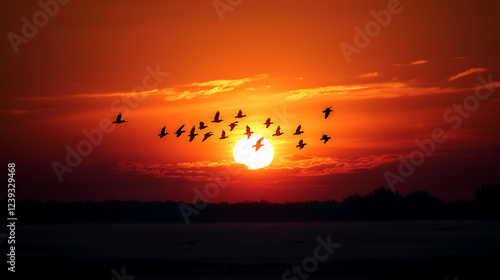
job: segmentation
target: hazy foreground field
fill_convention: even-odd
[[[53,275],[53,278],[82,279],[114,279],[113,269],[119,272],[125,267],[126,274],[135,276],[135,280],[148,279],[282,279],[283,273],[295,264],[300,265],[305,258],[313,256],[318,243],[316,239],[320,237],[325,240],[329,234],[333,242],[341,244],[325,262],[319,262],[317,271],[311,272],[308,279],[446,279],[481,279],[485,278],[496,279],[499,274],[497,267],[500,259],[500,221],[372,221],[368,222],[290,223],[248,223],[172,224],[97,224],[37,225],[21,226],[17,228],[17,258],[16,267],[19,274],[29,273],[34,276]],[[301,279],[290,275],[288,279]]]

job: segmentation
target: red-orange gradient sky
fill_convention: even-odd
[[[36,1],[5,1],[1,2],[2,64],[1,100],[0,104],[2,164],[16,162],[17,193],[20,199],[75,201],[84,200],[156,200],[191,201],[194,187],[201,189],[210,180],[209,171],[222,171],[233,162],[232,147],[243,135],[246,123],[271,142],[275,151],[274,161],[267,168],[246,171],[231,177],[231,183],[211,201],[341,199],[356,192],[363,194],[381,186],[388,187],[384,174],[388,171],[398,175],[399,156],[407,157],[417,147],[414,141],[429,138],[434,128],[443,128],[447,137],[406,180],[394,186],[402,194],[422,189],[445,200],[474,199],[479,184],[500,183],[500,93],[499,20],[500,1],[354,1],[242,1],[219,17],[212,0],[196,1],[71,1],[62,5],[32,37],[13,48],[11,32],[22,37],[23,17],[33,21],[33,15],[42,9]],[[97,129],[102,118],[113,119],[120,110],[129,122],[115,127],[71,172],[64,173],[60,183],[52,165],[55,161],[66,165],[67,146],[75,149],[79,142],[86,139],[82,131]],[[388,9],[388,4],[397,6],[398,11],[374,36],[347,59],[340,46],[342,42],[355,46],[355,27],[363,28],[375,18],[370,12]],[[202,143],[200,135],[189,144],[186,133],[177,139],[172,133],[183,123],[186,131],[203,120],[216,135]],[[132,92],[152,72],[148,68],[170,73],[157,82],[150,78],[142,100],[134,99]],[[225,140],[219,140],[220,133],[233,119],[240,108],[248,115]],[[460,113],[457,108],[465,99],[475,110]],[[332,105],[335,112],[325,121],[321,111]],[[224,122],[216,124],[209,123],[218,109]],[[285,134],[278,138],[270,136],[279,123]],[[156,136],[165,124],[170,134],[161,140]],[[318,140],[324,132],[333,138],[326,145]],[[294,148],[301,137],[309,144],[302,150]],[[299,137],[291,134],[300,123],[305,133]],[[262,124],[269,116],[275,124],[266,130]],[[478,85],[483,98],[474,97]],[[488,81],[485,88],[478,78]]]

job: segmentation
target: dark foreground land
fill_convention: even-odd
[[[301,265],[304,259],[313,257],[319,238],[326,240],[330,237],[332,242],[339,244],[325,261],[318,261],[317,269],[309,273],[309,279],[456,279],[497,279],[500,274],[497,267],[500,260],[500,221],[458,221],[440,220],[436,221],[374,221],[295,223],[206,223],[186,225],[182,224],[75,224],[25,225],[17,228],[17,248],[16,275],[28,277],[23,279],[130,279],[124,276],[135,276],[135,280],[148,279],[302,279],[292,274],[283,278],[283,273],[294,265]]]
[[[19,201],[16,205],[16,215],[20,218],[16,223],[16,274],[8,273],[9,279],[114,279],[118,280],[167,279],[283,279],[296,280],[313,279],[500,279],[500,229],[499,186],[482,186],[475,202],[444,202],[424,192],[419,192],[403,196],[385,189],[379,189],[365,196],[352,195],[341,202],[331,201],[319,201],[283,203],[253,202],[210,204],[198,213],[189,216],[190,224],[186,224],[178,205],[196,207],[193,203],[118,201],[61,203],[57,202]],[[0,245],[4,258],[9,248],[4,237]],[[7,274],[7,266],[4,261],[4,269]]]
[[[64,203],[53,201],[46,202],[36,201],[21,201],[17,202],[16,212],[19,217],[23,217],[21,224],[85,223],[167,223],[234,222],[309,222],[332,221],[375,220],[453,220],[457,219],[468,220],[500,220],[500,185],[490,185],[479,188],[476,201],[459,201],[446,203],[424,191],[415,192],[404,196],[390,190],[382,188],[377,189],[365,196],[353,195],[340,202],[332,200],[299,202],[271,203],[266,201],[230,203],[225,202],[211,203],[201,201],[189,202],[156,201],[150,202],[128,201],[106,201],[98,202],[92,201]],[[7,208],[5,201],[0,203],[1,207]]]

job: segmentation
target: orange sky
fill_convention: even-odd
[[[59,6],[59,10],[27,43],[19,45],[17,54],[9,39],[8,33],[22,35],[23,17],[30,19],[42,8],[34,0],[2,3],[2,74],[0,111],[2,126],[2,162],[16,162],[21,198],[64,201],[118,199],[191,201],[194,188],[202,188],[210,180],[209,171],[222,171],[233,162],[232,151],[234,145],[243,135],[245,125],[272,142],[276,156],[269,167],[232,176],[230,184],[212,201],[341,199],[355,192],[364,193],[387,184],[384,173],[388,171],[397,173],[400,154],[404,157],[417,148],[414,140],[429,138],[434,128],[443,128],[448,138],[406,181],[395,186],[402,193],[425,190],[446,200],[473,199],[480,183],[499,183],[500,100],[498,79],[500,42],[498,34],[500,4],[495,1],[476,2],[472,1],[400,1],[400,13],[392,14],[390,22],[348,61],[339,46],[343,42],[355,46],[355,26],[362,28],[374,19],[370,11],[387,10],[389,1],[244,1],[223,14],[222,22],[211,1],[73,1]],[[59,182],[51,164],[56,161],[64,164],[68,146],[75,148],[85,137],[81,130],[98,129],[102,118],[112,119],[121,111],[128,122],[103,135],[103,141]],[[476,87],[481,84],[477,77],[485,78],[492,93],[454,130],[453,122],[442,118],[445,112],[474,94]],[[183,123],[186,131],[203,120],[216,135],[202,143],[200,135],[190,144],[185,133],[178,139],[172,134]],[[226,140],[219,140],[220,133],[233,119],[240,108],[247,115]],[[143,100],[136,100],[131,90],[144,84],[152,68],[166,74],[158,80],[148,78]],[[321,111],[332,105],[335,112],[326,121]],[[209,123],[217,110],[225,122],[218,124]],[[170,134],[161,140],[156,136],[165,124]],[[271,135],[279,123],[285,134],[278,138]],[[291,135],[299,123],[305,132],[301,137]],[[309,144],[302,151],[294,147],[300,138]],[[266,130],[262,124],[269,116],[275,124]],[[323,133],[333,137],[326,145],[319,141]]]

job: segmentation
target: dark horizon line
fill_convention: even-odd
[[[119,223],[123,222],[132,223],[162,222],[173,223],[208,222],[266,222],[358,220],[377,220],[468,219],[500,219],[500,205],[498,201],[500,197],[500,184],[498,185],[483,185],[477,193],[477,201],[471,202],[462,201],[446,203],[424,191],[418,191],[404,196],[396,192],[382,188],[376,189],[372,192],[363,196],[356,194],[352,195],[340,202],[334,200],[279,203],[274,203],[263,200],[256,202],[251,201],[235,203],[222,202],[205,204],[201,201],[193,203],[166,201],[147,202],[114,200],[101,202],[89,201],[63,203],[65,202],[18,201],[16,207],[16,214],[23,218],[23,224],[58,223]]]
[[[488,190],[490,191],[494,189],[500,189],[500,183],[496,184],[481,184],[476,193],[476,197],[470,200],[464,199],[446,201],[442,198],[431,194],[425,190],[417,190],[405,195],[403,195],[397,191],[393,191],[390,189],[382,186],[364,195],[360,195],[356,192],[348,196],[341,199],[329,198],[325,198],[321,200],[314,199],[304,200],[300,200],[272,201],[267,199],[253,200],[241,200],[233,202],[228,202],[227,200],[211,201],[206,201],[200,200],[197,202],[207,202],[210,204],[229,204],[256,203],[279,204],[304,203],[321,202],[332,202],[341,203],[353,197],[363,198],[372,195],[376,191],[381,189],[403,197],[403,198],[416,193],[425,193],[430,196],[437,199],[446,204],[453,203],[465,202],[469,203],[478,201],[478,196]],[[97,203],[102,202],[116,201],[121,202],[139,202],[143,203],[154,202],[161,202],[163,203],[168,202],[180,204],[182,203],[189,204],[193,204],[196,202],[186,202],[182,200],[175,201],[171,200],[137,200],[129,199],[125,200],[115,199],[91,200],[76,200],[64,201],[52,199],[50,200],[24,199],[17,199],[17,202],[38,202],[47,203],[51,202],[62,203],[74,203],[93,202]],[[7,198],[0,199],[0,203],[7,203]]]

